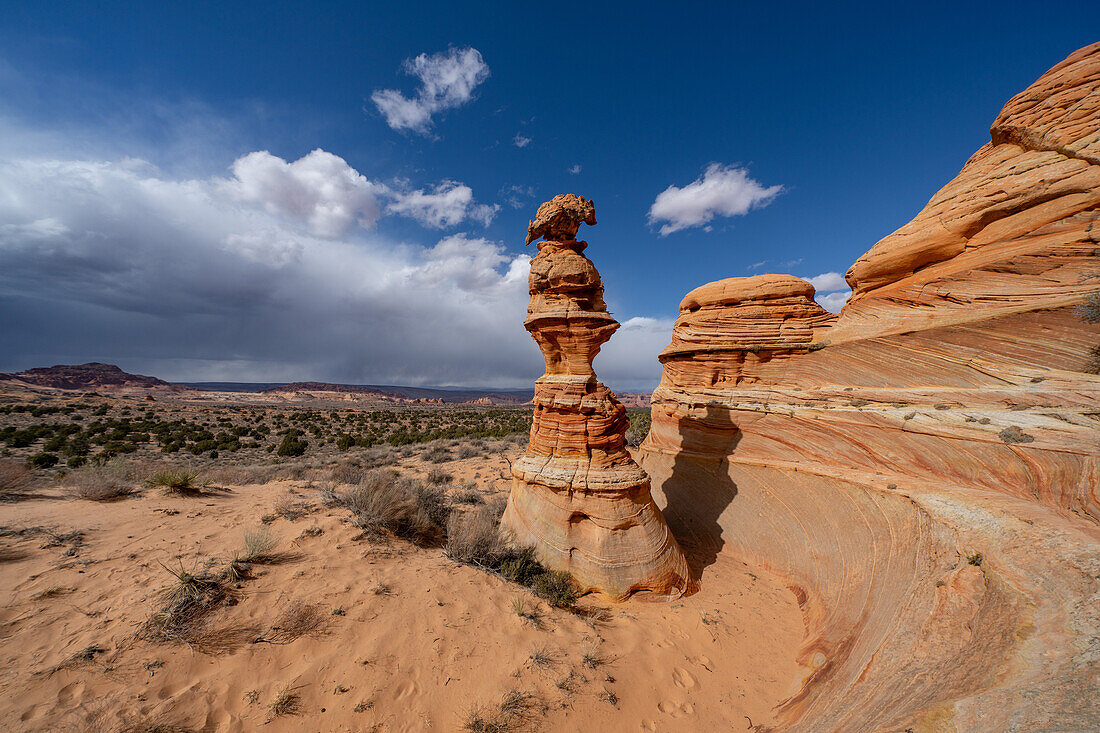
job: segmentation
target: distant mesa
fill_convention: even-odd
[[[16,373],[0,373],[0,382],[5,382],[61,390],[83,390],[96,389],[110,391],[121,389],[139,389],[177,392],[192,391],[189,387],[173,384],[154,377],[127,373],[115,365],[95,362],[76,365],[57,365],[49,367],[35,368]]]

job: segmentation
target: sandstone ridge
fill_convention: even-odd
[[[805,674],[779,710],[783,730],[893,731],[1100,730],[1096,640],[1100,633],[1100,377],[1087,372],[1090,352],[1100,341],[1100,327],[1082,322],[1074,308],[1100,285],[1100,43],[1077,51],[1007,103],[992,125],[991,138],[913,220],[876,244],[847,271],[854,296],[837,317],[816,308],[810,284],[783,274],[725,280],[697,288],[683,300],[652,407],[653,426],[639,459],[652,478],[655,496],[708,594],[708,568],[720,554],[783,575],[802,609],[806,633],[799,659]]]

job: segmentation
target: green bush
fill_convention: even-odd
[[[309,442],[299,439],[300,431],[296,430],[292,430],[284,436],[277,450],[277,455],[284,457],[295,457],[303,455],[306,451],[308,447]]]
[[[57,455],[47,452],[40,452],[27,459],[28,466],[41,469],[49,468],[57,464],[59,460]]]

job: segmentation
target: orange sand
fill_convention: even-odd
[[[701,593],[674,603],[615,603],[582,598],[581,606],[609,608],[607,621],[594,621],[548,606],[523,588],[447,559],[440,549],[422,549],[398,540],[376,545],[359,539],[344,510],[324,508],[303,481],[234,487],[224,495],[173,498],[149,489],[141,497],[105,504],[69,499],[63,489],[50,489],[48,497],[0,506],[0,526],[85,530],[85,543],[74,557],[64,557],[65,547],[43,548],[45,535],[3,538],[4,546],[27,556],[1,564],[0,659],[6,672],[0,690],[0,719],[16,730],[115,730],[126,723],[155,722],[213,731],[346,731],[461,730],[471,708],[496,702],[508,689],[534,693],[542,703],[534,726],[541,730],[663,731],[738,730],[773,721],[772,707],[797,690],[801,675],[794,657],[803,638],[803,620],[794,595],[776,578],[723,557],[705,570]],[[223,565],[241,546],[243,532],[260,526],[260,519],[288,489],[316,506],[314,513],[291,522],[279,517],[267,527],[298,558],[280,565],[256,566],[256,578],[242,583],[240,604],[214,611],[214,626],[249,629],[236,649],[216,655],[135,639],[135,632],[157,606],[156,593],[173,580],[160,564],[196,570],[208,559]],[[279,611],[295,599],[320,604],[329,624],[324,634],[281,644],[250,642],[268,631]],[[300,695],[299,714],[272,718],[269,704],[284,686]],[[95,644],[107,650],[89,662],[50,672],[76,652]],[[542,629],[517,615],[512,606],[517,596],[542,616]],[[492,458],[447,465],[464,473],[497,468]],[[540,668],[528,658],[537,647],[548,650],[553,663]],[[581,661],[592,650],[604,661],[592,669]],[[53,587],[59,594],[36,600],[35,596]],[[379,582],[391,587],[389,594],[375,594]],[[324,532],[318,536],[302,536],[313,526]]]

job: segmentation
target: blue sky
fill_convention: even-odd
[[[599,225],[583,234],[605,281],[609,306],[624,325],[596,363],[602,378],[617,389],[651,389],[660,373],[655,354],[668,342],[679,299],[691,288],[724,277],[773,272],[812,276],[843,272],[864,250],[912,217],[988,138],[988,126],[1005,101],[1075,49],[1096,40],[1100,9],[1091,3],[922,3],[903,7],[809,4],[479,4],[476,10],[443,3],[33,3],[0,12],[0,370],[97,359],[171,379],[325,380],[382,383],[523,386],[542,371],[537,349],[521,327],[525,299],[524,230],[540,201],[571,191],[594,199]],[[843,284],[824,276],[821,289],[839,307]]]

